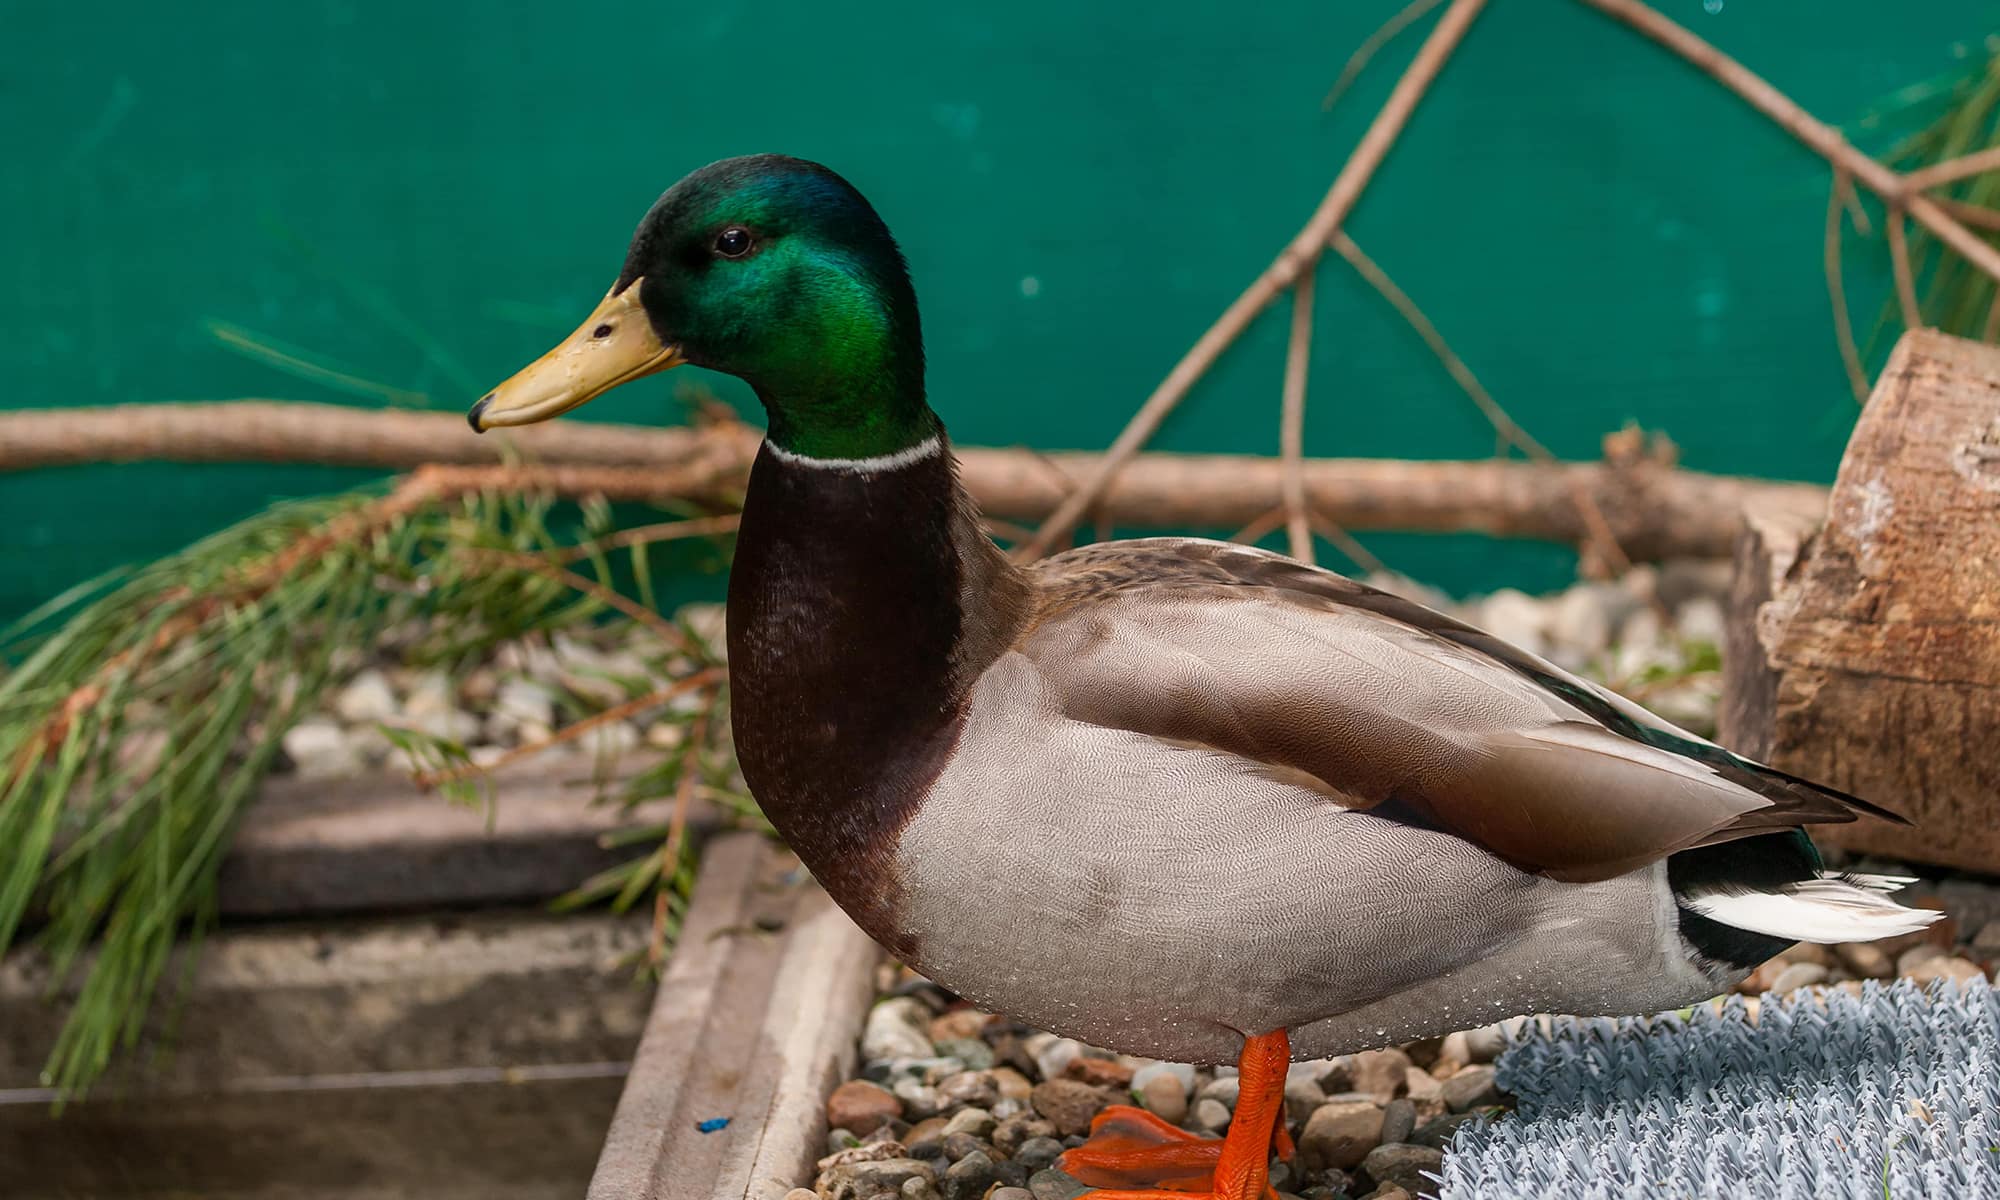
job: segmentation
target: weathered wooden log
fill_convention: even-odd
[[[2000,349],[1920,329],[1900,340],[1851,438],[1823,524],[1752,507],[1739,542],[1720,727],[1724,743],[1779,767],[1897,808],[1916,822],[1913,828],[1872,821],[1814,829],[1828,843],[1900,858],[1993,871],[2000,870]]]
[[[541,464],[631,468],[684,467],[701,461],[739,489],[760,435],[732,421],[703,429],[636,427],[565,421],[475,438],[458,415],[263,400],[0,412],[0,471],[100,462],[296,462],[403,469],[429,464],[492,465],[511,452]],[[1303,464],[1306,499],[1314,510],[1345,529],[1475,532],[1580,545],[1592,539],[1586,496],[1632,560],[1729,555],[1742,508],[1750,502],[1808,514],[1824,508],[1826,489],[1811,485],[1705,475],[1634,456],[1600,463],[1316,459]],[[1236,528],[1249,524],[1282,503],[1281,463],[1270,457],[1145,453],[1128,462],[1090,513],[1093,518],[1129,528]],[[1100,454],[960,446],[963,479],[989,516],[1036,522],[1050,514],[1104,460]]]

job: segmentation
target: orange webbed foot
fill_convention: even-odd
[[[1208,1191],[1225,1145],[1223,1139],[1203,1138],[1183,1130],[1142,1109],[1118,1104],[1105,1109],[1093,1120],[1087,1144],[1064,1152],[1057,1165],[1077,1180],[1100,1189],[1132,1190],[1150,1187],[1178,1191]]]
[[[1274,1200],[1275,1192],[1269,1185],[1269,1160],[1274,1149],[1288,1161],[1294,1148],[1284,1125],[1284,1083],[1290,1048],[1285,1031],[1248,1038],[1240,1060],[1240,1083],[1237,1107],[1226,1139],[1208,1139],[1189,1134],[1142,1110],[1125,1106],[1109,1107],[1094,1121],[1088,1143],[1064,1154],[1058,1166],[1077,1179],[1098,1189],[1084,1194],[1090,1200],[1157,1200],[1162,1191],[1191,1200]]]

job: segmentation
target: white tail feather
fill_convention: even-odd
[[[1862,888],[1879,892],[1894,892],[1918,880],[1914,877],[1866,874],[1849,872],[1842,872],[1832,877]]]
[[[1710,919],[1748,931],[1796,941],[1830,943],[1873,940],[1922,930],[1945,914],[1934,910],[1905,908],[1882,896],[1909,881],[1897,877],[1830,874],[1774,892],[1713,892],[1683,898],[1686,907]]]

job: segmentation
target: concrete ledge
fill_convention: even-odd
[[[632,970],[651,928],[646,916],[502,914],[228,931],[206,941],[181,1005],[162,1003],[151,1041],[166,1053],[140,1055],[57,1119],[36,1077],[66,1009],[48,1001],[45,969],[24,954],[0,962],[0,1197],[306,1200],[527,1200],[579,1194],[586,1184],[651,1000]]]
[[[851,1067],[855,1044],[870,1000],[879,951],[781,849],[752,834],[720,837],[704,858],[693,903],[611,1125],[588,1193],[591,1200],[780,1200],[794,1186],[807,1185],[824,1139],[823,1098]],[[728,1126],[703,1134],[700,1123],[723,1118]]]
[[[151,1040],[169,1051],[112,1077],[111,1084],[157,1091],[211,1091],[269,1078],[628,1060],[650,999],[634,979],[630,961],[643,951],[650,924],[641,916],[499,914],[374,922],[357,926],[274,927],[218,934],[201,945],[191,985],[178,1006],[170,1002],[184,964],[169,967]],[[67,996],[49,1002],[46,967],[31,955],[15,954],[0,962],[0,1089],[31,1089],[68,1008]]]
[[[491,824],[484,810],[455,805],[436,794],[420,791],[405,775],[383,773],[343,780],[272,780],[245,817],[221,870],[218,899],[224,919],[387,911],[529,902],[552,898],[637,852],[602,848],[599,838],[616,829],[665,820],[672,806],[664,801],[629,810],[598,801],[590,763],[530,764],[495,778]],[[705,806],[690,816],[697,836],[716,824],[715,811]],[[623,774],[646,764],[628,761]]]

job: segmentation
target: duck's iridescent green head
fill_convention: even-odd
[[[475,430],[547,420],[631,379],[689,362],[741,377],[753,387],[768,411],[772,441],[797,454],[823,458],[857,458],[894,453],[935,435],[938,424],[925,403],[921,337],[916,302],[903,257],[878,214],[852,186],[818,163],[763,154],[725,160],[693,172],[663,194],[639,225],[618,278],[601,304],[568,339],[478,402],[469,416]]]

